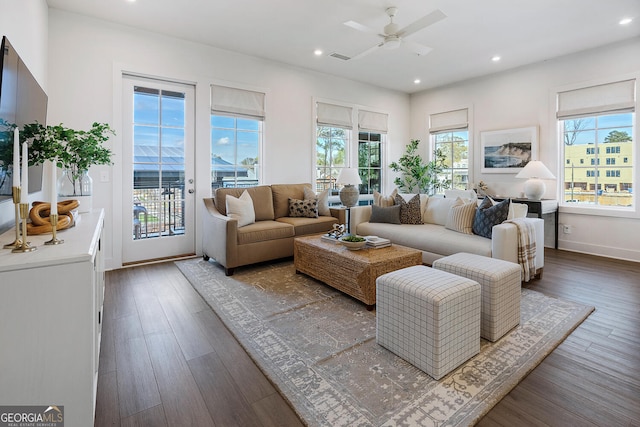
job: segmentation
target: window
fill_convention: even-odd
[[[243,187],[257,185],[259,181],[259,154],[262,137],[262,122],[254,119],[247,119],[218,115],[211,115],[211,190],[221,187]]]
[[[382,182],[382,153],[383,139],[387,136],[382,134],[369,132],[359,132],[358,143],[358,162],[359,174],[362,180],[362,184],[360,188],[360,194],[373,194],[374,191],[382,192],[381,186]]]
[[[468,120],[468,109],[462,109],[448,112],[430,115],[430,131],[432,147],[434,151],[440,151],[445,157],[446,168],[443,173],[439,178],[442,180],[450,180],[452,189],[467,189],[469,181],[469,143]]]
[[[635,80],[613,83],[558,93],[558,116],[560,126],[564,160],[564,202],[571,201],[573,206],[630,207],[634,205],[634,194],[633,190],[634,174],[633,167],[635,108]],[[613,165],[617,166],[615,170],[609,169]],[[583,163],[585,152],[587,161]]]
[[[244,187],[258,185],[260,181],[260,154],[263,142],[263,122],[265,118],[263,93],[213,85],[211,89],[212,109],[210,120],[211,144],[211,185],[212,191],[221,187]]]
[[[317,191],[322,191],[326,189],[336,189],[336,181],[343,167],[357,167],[362,182],[359,188],[360,194],[372,194],[374,190],[382,191],[384,157],[383,156],[387,129],[387,114],[369,111],[355,107],[316,102],[317,117],[316,138],[316,171],[315,182]],[[353,125],[354,113],[357,113],[358,130],[354,132]],[[360,198],[363,203],[365,198]]]
[[[383,156],[388,124],[388,115],[383,113],[373,112],[365,110],[358,110],[358,164],[359,172],[362,182],[360,189],[360,194],[373,194],[374,191],[382,192],[383,170],[382,166],[384,160]]]
[[[345,167],[346,155],[346,148],[349,144],[350,138],[350,133],[348,129],[338,127],[317,125],[316,152],[316,189],[318,192],[327,189],[332,189],[336,188],[336,181],[342,168]]]
[[[577,204],[584,204],[604,206],[631,206],[633,194],[629,186],[623,184],[619,178],[626,183],[633,181],[633,169],[630,162],[624,162],[624,158],[630,159],[633,147],[633,113],[602,115],[580,117],[563,121],[564,132],[563,132],[565,164],[565,191],[564,200],[577,200]],[[585,144],[596,145],[587,149],[590,170],[582,165],[578,158],[584,152],[582,148]],[[592,167],[618,165],[619,162],[621,169],[615,171],[607,170],[601,175],[599,170]],[[575,182],[584,182],[588,183],[587,189],[576,188]],[[607,152],[609,156],[602,159],[598,156],[600,152]],[[615,147],[606,146],[612,143],[617,143]],[[599,190],[604,187],[606,192]]]

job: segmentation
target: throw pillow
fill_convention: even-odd
[[[387,207],[395,205],[395,197],[398,193],[397,188],[388,196],[385,196],[378,192],[374,190],[373,197],[374,202],[373,204],[377,206],[383,207]]]
[[[483,201],[479,207],[477,208],[473,223],[473,233],[488,238],[492,238],[492,226],[500,224],[506,220],[508,215],[509,209],[510,199],[506,199],[503,201],[493,205],[491,199],[487,197]]]
[[[477,204],[476,200],[465,202],[461,197],[457,197],[454,205],[450,208],[446,223],[445,228],[466,234],[473,234],[473,225]]]
[[[372,205],[372,209],[371,216],[369,220],[370,223],[380,223],[401,224],[400,217],[400,211],[401,207],[400,205],[396,205],[385,207],[378,206],[376,205]]]
[[[317,199],[317,204],[318,214],[321,216],[331,216],[331,214],[328,202],[329,188],[317,194],[315,194],[310,188],[306,187],[304,189],[304,200],[311,199]]]
[[[226,211],[228,216],[237,220],[238,222],[238,227],[242,227],[251,224],[255,223],[255,212],[252,198],[246,190],[245,190],[239,198],[229,195],[226,196]]]
[[[395,204],[400,205],[400,220],[402,224],[422,224],[422,218],[420,202],[420,195],[418,194],[414,195],[407,203],[401,195],[396,194],[395,199]]]
[[[317,199],[309,199],[301,200],[297,199],[289,198],[289,217],[295,217],[318,218]]]

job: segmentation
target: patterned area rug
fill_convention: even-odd
[[[361,303],[311,278],[296,274],[292,261],[239,268],[232,277],[225,277],[222,267],[200,259],[175,262],[177,266],[223,321],[260,367],[292,405],[303,421],[310,426],[387,426],[400,425],[423,426],[466,426],[474,424],[530,372],[590,314],[593,308],[549,297],[527,289],[522,290],[521,324],[496,343],[482,340],[481,353],[438,382],[376,343],[375,311],[367,311]]]

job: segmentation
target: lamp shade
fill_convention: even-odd
[[[555,179],[555,177],[547,167],[540,161],[535,160],[527,163],[527,165],[516,176],[516,178],[528,178],[551,179]]]
[[[530,161],[523,169],[523,170],[516,175],[516,178],[523,178],[528,179],[524,185],[524,191],[526,198],[534,200],[540,200],[546,190],[546,185],[542,179],[555,179],[554,175],[551,172],[541,161]]]
[[[359,176],[357,168],[343,168],[340,173],[337,179],[336,183],[346,185],[358,185],[362,183],[360,176]]]

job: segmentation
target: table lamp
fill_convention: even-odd
[[[516,175],[516,178],[523,178],[528,179],[524,185],[524,191],[525,195],[528,199],[537,200],[541,199],[546,189],[546,185],[542,179],[555,179],[555,177],[547,167],[540,161],[529,161],[526,166]]]
[[[357,168],[343,168],[338,177],[336,183],[344,185],[339,194],[341,202],[345,207],[353,207],[358,203],[359,195],[359,190],[354,186],[362,183]]]

